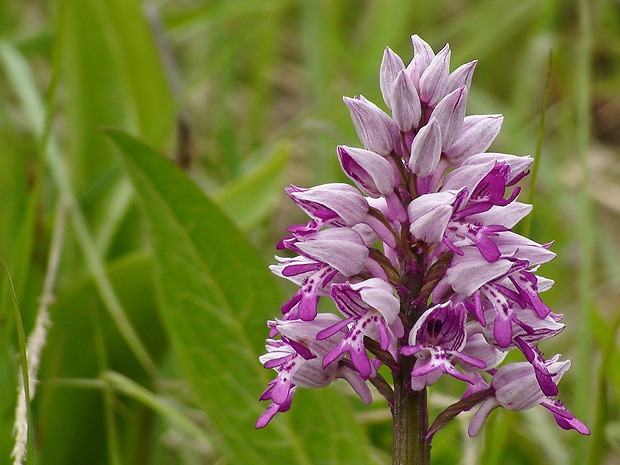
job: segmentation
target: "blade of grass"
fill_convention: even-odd
[[[590,186],[589,156],[591,135],[591,99],[592,33],[592,14],[589,0],[578,0],[579,36],[577,47],[575,72],[576,76],[576,107],[577,117],[576,140],[581,172],[578,217],[578,233],[580,248],[579,275],[579,317],[580,335],[578,343],[578,371],[575,408],[576,415],[587,422],[592,418],[591,403],[591,381],[594,377],[592,371],[592,324],[593,300],[595,237],[593,210],[589,192]],[[591,442],[583,438],[575,438],[576,448],[572,463],[579,464],[586,463]]]
[[[46,141],[43,150],[44,161],[49,167],[53,182],[60,193],[66,199],[68,208],[71,214],[71,221],[89,270],[95,277],[98,289],[109,313],[134,354],[148,374],[155,375],[157,371],[156,366],[137,335],[122,306],[112,286],[106,273],[102,258],[98,252],[96,244],[90,232],[85,218],[70,180],[68,168],[65,161],[62,157],[53,137],[50,135]],[[28,117],[28,121],[35,136],[42,137],[46,125],[45,121],[51,118],[51,107],[46,114],[45,108],[40,98],[33,78],[26,61],[13,46],[6,42],[0,42],[0,61],[4,67],[8,77],[16,92]]]
[[[591,426],[592,435],[591,438],[592,442],[588,462],[589,465],[598,465],[602,463],[605,449],[605,425],[608,419],[609,400],[607,392],[609,383],[609,377],[608,370],[613,366],[610,362],[616,350],[617,336],[620,330],[620,313],[617,313],[609,334],[607,342],[604,347],[597,374],[598,382],[598,387],[596,395],[596,406],[594,410],[594,419]]]
[[[177,407],[169,401],[149,391],[134,381],[119,373],[108,371],[103,373],[101,379],[115,390],[136,400],[148,407],[179,428],[194,438],[204,443],[210,444],[211,440],[204,430],[198,426],[190,419],[185,415],[179,411]]]
[[[106,444],[110,461],[112,465],[122,465],[119,443],[119,438],[118,429],[114,413],[114,397],[111,387],[105,382],[102,389],[106,436],[107,438]],[[106,344],[102,329],[98,312],[94,312],[94,337],[96,356],[100,373],[105,373],[108,369],[109,365],[106,350]]]
[[[538,133],[538,135],[530,181],[530,187],[528,195],[527,202],[532,205],[534,204],[535,194],[540,164],[540,159],[545,129],[545,120],[547,112],[550,90],[550,86],[552,71],[553,53],[550,49],[548,61],[548,65],[545,89]],[[525,218],[522,234],[527,237],[530,234],[533,212]]]
[[[30,384],[27,355],[26,346],[26,338],[17,298],[9,270],[5,262],[1,258],[0,261],[7,277],[13,299],[14,314],[17,331],[21,366],[20,369],[20,385],[18,391],[18,395],[24,397],[23,410],[16,411],[15,426],[15,446],[12,453],[14,460],[14,464],[22,464],[24,461],[28,465],[32,456],[33,448],[31,418],[31,407]]]

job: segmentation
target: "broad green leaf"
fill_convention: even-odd
[[[257,252],[224,214],[171,163],[146,146],[122,132],[110,131],[110,136],[120,147],[135,188],[145,210],[153,252],[157,288],[163,320],[184,371],[217,434],[216,447],[235,464],[271,465],[275,463],[298,464],[318,464],[371,463],[365,437],[346,403],[332,390],[306,391],[294,401],[293,414],[281,415],[266,428],[254,431],[255,420],[265,409],[257,400],[269,377],[258,361],[266,333],[265,320],[273,315],[284,300],[275,281]]]

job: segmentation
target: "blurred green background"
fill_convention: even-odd
[[[524,179],[522,199],[534,198],[530,237],[541,243],[553,241],[558,258],[539,272],[557,282],[543,297],[553,311],[565,314],[566,331],[540,346],[548,357],[560,352],[574,363],[560,384],[561,401],[593,430],[590,438],[561,430],[542,407],[524,412],[494,412],[479,438],[467,438],[467,414],[435,435],[433,464],[620,464],[620,360],[618,330],[620,323],[620,9],[619,1],[503,0],[226,0],[216,1],[180,0],[0,0],[0,254],[11,274],[26,334],[32,330],[48,270],[48,258],[55,237],[61,255],[53,285],[52,323],[41,362],[40,381],[32,408],[32,464],[389,464],[391,429],[389,410],[382,399],[365,408],[341,385],[314,393],[298,392],[292,411],[259,433],[251,426],[265,406],[257,400],[271,374],[258,363],[267,318],[274,317],[291,289],[265,275],[277,242],[289,224],[306,220],[284,195],[283,186],[345,181],[335,158],[336,144],[359,145],[341,96],[360,94],[379,104],[378,72],[384,47],[389,45],[407,61],[411,58],[410,36],[417,33],[438,51],[448,41],[452,49],[452,68],[478,58],[467,114],[503,113],[506,121],[492,149],[520,155],[533,154],[542,135],[536,190]],[[18,330],[6,275],[0,286],[0,463],[9,463],[19,364]],[[209,197],[203,200],[171,167],[149,166],[148,149],[118,135],[114,138],[131,160],[126,166],[105,127],[128,131],[171,158]],[[431,390],[431,415],[461,396],[461,385],[444,380]],[[547,79],[550,93],[543,130],[540,124]],[[208,302],[196,301],[207,288]]]

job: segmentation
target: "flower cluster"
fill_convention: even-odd
[[[372,400],[367,382],[375,384],[390,403],[390,386],[376,370],[384,363],[396,374],[405,359],[410,360],[410,390],[422,390],[446,374],[466,383],[464,397],[484,392],[481,405],[470,426],[470,435],[476,435],[489,412],[499,406],[515,411],[541,404],[551,411],[560,427],[589,435],[589,429],[552,397],[558,394],[557,384],[571,363],[556,356],[546,361],[536,344],[563,331],[562,316],[551,312],[538,295],[554,283],[536,274],[540,265],[556,257],[547,244],[541,245],[513,232],[512,228],[531,211],[532,206],[516,201],[520,189],[514,185],[527,174],[532,158],[486,152],[501,128],[501,115],[464,116],[475,60],[449,72],[450,52],[448,45],[436,54],[426,42],[413,35],[414,57],[407,66],[389,47],[385,52],[380,71],[380,89],[392,117],[362,96],[344,99],[364,148],[338,147],[337,154],[343,170],[357,187],[338,182],[309,188],[290,187],[285,192],[311,219],[307,224],[291,226],[277,247],[298,254],[291,258],[276,257],[279,263],[271,267],[274,273],[299,285],[299,290],[282,308],[283,318],[268,322],[271,333],[261,362],[278,373],[260,398],[272,402],[256,424],[263,428],[276,413],[288,410],[296,387],[313,388],[325,386],[343,377],[367,404]],[[317,313],[318,298],[331,297],[340,314]],[[521,351],[526,361],[497,367],[512,348]]]

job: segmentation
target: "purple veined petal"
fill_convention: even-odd
[[[459,88],[460,87],[465,86],[469,90],[471,86],[472,77],[477,64],[477,60],[475,60],[464,64],[460,66],[449,75],[446,93],[449,93]]]
[[[503,122],[503,115],[471,115],[464,118],[463,125],[460,133],[452,145],[444,150],[444,154],[449,161],[454,165],[459,166],[467,159],[473,155],[485,152],[490,146],[500,130]]]
[[[510,174],[507,185],[511,185],[514,180],[520,176],[530,167],[534,160],[529,156],[519,156],[508,154],[486,152],[473,155],[463,162],[462,166],[476,165],[488,163],[493,160],[496,163],[506,163],[510,168]]]
[[[418,86],[420,78],[423,73],[428,67],[435,56],[435,54],[429,44],[424,41],[417,35],[413,35],[411,39],[414,51],[413,59],[407,67],[407,71],[414,85]]]
[[[415,391],[420,391],[427,386],[431,386],[435,384],[439,380],[443,374],[442,370],[436,369],[426,374],[419,376],[412,376],[410,384],[411,389]],[[422,360],[418,360],[416,363],[422,362]]]
[[[443,191],[461,189],[465,187],[470,194],[474,192],[479,183],[491,172],[495,165],[495,160],[487,160],[483,163],[468,165],[464,165],[455,169],[448,174],[445,179],[441,189]]]
[[[512,324],[515,320],[513,309],[514,304],[511,304],[505,294],[506,289],[501,290],[496,286],[490,285],[483,285],[480,292],[487,300],[490,305],[488,308],[489,316],[484,318],[491,324],[483,329],[490,341],[495,339],[495,343],[502,349],[506,349],[512,344],[515,334],[514,329]],[[492,327],[492,339],[489,331]]]
[[[458,371],[453,365],[450,359],[454,356],[464,355],[457,352],[445,350],[441,347],[430,345],[424,345],[415,354],[418,359],[414,365],[411,374],[411,385],[413,390],[421,390],[422,385],[429,386],[435,383],[442,374],[447,374],[455,378],[473,385],[474,381],[464,374]],[[484,363],[470,357],[471,362],[484,365]],[[408,351],[403,352],[402,348],[401,353],[406,354]],[[464,357],[468,358],[465,354]]]
[[[346,353],[349,353],[352,362],[356,370],[364,380],[369,378],[373,371],[366,349],[363,342],[364,330],[361,328],[366,320],[363,316],[351,329],[348,335],[331,351],[326,355],[323,361],[323,367],[326,368]]]
[[[416,362],[411,372],[411,377],[421,377],[427,375],[432,372],[436,370],[440,367],[441,363],[438,357],[434,356],[433,352],[435,352],[431,346],[424,346],[424,350],[428,355],[428,357],[419,358]],[[440,355],[445,357],[445,353],[439,348]],[[419,351],[418,354],[422,351]]]
[[[446,227],[453,212],[452,206],[446,205],[442,205],[435,208],[428,213],[422,216],[415,221],[411,223],[410,232],[414,237],[421,239],[428,243],[440,243],[443,239]]]
[[[310,274],[306,275],[300,284],[300,288],[294,296],[281,307],[282,312],[286,315],[286,319],[294,319],[298,318],[307,321],[314,320],[317,314],[317,307],[319,296],[326,294],[322,291],[338,272],[329,266],[325,266]]]
[[[330,313],[319,313],[313,321],[293,320],[276,320],[276,329],[289,343],[293,341],[301,345],[314,354],[319,356],[323,356],[343,338],[347,331],[340,331],[339,337],[330,340],[325,342],[319,342],[316,336],[322,332],[338,324],[342,321],[338,316]],[[337,334],[339,330],[335,330],[328,336],[321,339],[328,339]],[[296,347],[292,347],[298,354],[299,352]]]
[[[282,269],[281,276],[285,277],[298,276],[296,275],[312,272],[317,270],[323,266],[320,262],[311,262],[310,263],[294,264],[286,266]]]
[[[394,291],[392,285],[381,279],[375,278],[371,278],[364,281],[350,285],[351,289],[359,292],[361,300],[382,314],[388,324],[391,325],[398,316],[400,309],[400,299],[394,295]]]
[[[385,195],[386,204],[388,209],[388,218],[392,219],[399,223],[404,223],[408,221],[408,215],[402,200],[399,195],[395,191]]]
[[[404,64],[401,58],[388,47],[387,46],[384,52],[380,70],[380,88],[385,102],[388,108],[392,109],[393,100],[392,95],[395,82],[400,72],[404,70],[405,68]]]
[[[527,260],[530,266],[537,266],[548,262],[554,259],[556,254],[543,246],[529,239],[510,231],[506,231],[497,237],[494,242],[495,242],[504,256],[516,257],[521,260]]]
[[[415,355],[423,350],[425,350],[426,346],[424,345],[419,345],[415,344],[417,345],[404,346],[400,348],[400,353],[407,356]]]
[[[360,272],[369,256],[368,249],[359,234],[354,229],[343,227],[321,230],[308,237],[302,242],[297,242],[295,245],[297,249],[307,257],[329,265],[348,277],[355,275]]]
[[[591,433],[590,429],[585,424],[580,421],[570,412],[565,408],[561,402],[553,399],[548,399],[540,403],[541,405],[551,411],[558,425],[565,430],[574,429],[584,435],[590,435]]]
[[[420,129],[413,141],[410,151],[411,155],[408,161],[408,166],[411,171],[421,177],[425,177],[434,173],[438,165],[441,156],[442,136],[440,125],[436,118],[432,118],[429,123]]]
[[[443,304],[437,305],[425,311],[415,324],[412,329],[409,335],[409,344],[413,346],[422,344],[423,345],[436,346],[446,350],[459,351],[465,346],[466,340],[465,326],[466,314],[464,306],[460,304],[453,305],[451,300]]]
[[[540,404],[546,397],[540,388],[535,376],[534,370],[528,362],[518,362],[502,366],[495,374],[491,382],[491,386],[495,389],[495,396],[502,407],[512,411],[525,410]]]
[[[389,116],[373,103],[360,96],[359,98],[350,98],[344,97],[344,102],[350,110],[351,116],[359,138],[366,149],[377,153],[386,156],[390,154],[399,140],[399,132],[395,123],[391,120]]]
[[[410,230],[412,235],[429,243],[437,243],[442,241],[447,225],[453,213],[453,205],[460,191],[450,191],[427,194],[416,198],[409,204],[408,209],[409,218],[411,223]]]
[[[308,278],[308,284],[304,283],[304,285],[300,288],[299,293],[300,298],[297,309],[298,316],[301,320],[310,321],[316,317],[317,313],[318,297],[316,288],[318,287],[318,283],[310,278]]]
[[[489,236],[497,237],[499,232],[507,231],[507,229],[501,226],[493,225],[487,226],[456,221],[450,221],[447,226],[446,231],[446,237],[452,244],[461,238],[470,240],[479,250],[482,256],[489,262],[497,261],[501,257],[501,253],[498,247]]]
[[[380,155],[372,151],[344,146],[339,146],[337,150],[339,160],[343,170],[352,181],[367,195],[373,197],[377,197],[392,193],[397,182],[391,164],[384,158]]]
[[[419,82],[419,93],[420,101],[430,107],[434,107],[444,97],[448,81],[451,51],[447,44],[432,60],[424,72],[421,74]]]
[[[393,249],[397,248],[397,243],[393,233],[391,229],[387,226],[380,220],[374,216],[369,214],[364,220],[367,225],[371,227],[378,237],[389,247]]]
[[[339,332],[344,329],[348,327],[348,324],[354,320],[354,317],[350,317],[339,321],[332,326],[321,331],[317,333],[316,338],[318,340],[323,340],[331,337]]]
[[[364,403],[368,406],[372,401],[372,396],[370,390],[368,386],[364,380],[359,374],[347,367],[340,367],[339,375],[348,382]]]
[[[469,384],[474,384],[474,380],[473,380],[467,375],[458,371],[452,364],[446,360],[442,360],[442,362],[439,367],[442,373],[447,374],[461,381],[467,382]],[[470,358],[470,362],[473,362],[477,359]],[[454,355],[458,357],[458,353]]]
[[[345,317],[358,319],[362,317],[361,323],[364,334],[374,339],[376,334],[368,331],[372,329],[369,325],[375,326],[380,337],[381,346],[384,351],[389,347],[388,326],[393,324],[398,318],[400,307],[400,300],[394,296],[393,286],[379,278],[372,278],[353,284],[348,282],[331,285],[331,296],[336,305]],[[395,328],[400,334],[400,327]]]
[[[483,285],[506,274],[512,268],[513,264],[509,260],[501,259],[490,263],[481,256],[478,250],[475,246],[467,246],[460,249],[464,254],[459,256],[455,255],[451,266],[446,273],[448,282],[457,293],[466,297],[470,296]]]
[[[436,118],[441,129],[442,141],[442,149],[446,149],[452,145],[461,132],[465,115],[467,99],[467,87],[462,86],[444,97],[436,106],[433,111],[431,117]]]
[[[362,237],[364,244],[370,247],[373,243],[377,241],[378,237],[371,227],[364,223],[360,223],[350,227],[354,230]],[[366,219],[364,218],[362,221]]]
[[[456,357],[460,363],[464,362],[466,364],[477,369],[484,369],[491,368],[490,366],[488,367],[486,362],[463,352],[451,351],[454,357]],[[473,381],[467,377],[467,379],[462,379],[467,382],[472,383]]]
[[[531,365],[534,371],[535,378],[538,382],[539,388],[545,396],[554,396],[558,394],[557,382],[559,382],[559,378],[556,380],[554,379],[555,371],[549,370],[549,362],[544,359],[542,354],[538,348],[533,344],[525,341],[520,337],[518,336],[513,339],[516,345],[521,351]]]
[[[500,348],[505,348],[509,347],[512,341],[513,334],[512,331],[511,316],[512,312],[505,312],[500,310],[496,310],[496,317],[493,323],[493,330],[494,338]]]
[[[482,306],[480,294],[480,290],[476,290],[472,295],[473,304],[468,308],[475,316],[480,325],[484,328],[487,324],[485,315]]]
[[[325,266],[324,264],[308,258],[301,256],[291,258],[275,256],[275,259],[280,263],[268,266],[271,272],[277,276],[287,279],[298,285],[310,274]]]
[[[532,210],[532,205],[514,201],[505,206],[499,206],[495,205],[485,212],[468,215],[466,218],[468,222],[475,223],[498,225],[508,228],[514,227],[518,222],[529,214]]]
[[[468,428],[468,435],[471,437],[475,437],[479,432],[486,419],[489,415],[495,408],[500,407],[500,403],[493,396],[484,400],[474,415],[472,419]]]
[[[484,369],[488,370],[500,364],[504,359],[507,353],[506,351],[499,350],[494,345],[489,343],[484,336],[480,324],[476,322],[472,322],[467,324],[466,330],[467,334],[467,341],[465,346],[461,352],[485,363]],[[473,364],[469,364],[467,360],[461,359],[466,363],[461,363],[464,370],[481,370],[479,366]]]
[[[293,185],[285,189],[286,193],[295,201],[295,203],[311,217],[318,217],[331,221],[340,226],[351,226],[360,222],[365,216],[368,211],[368,204],[359,191],[352,186],[342,183],[331,183],[312,187],[307,189],[299,188]],[[332,214],[327,217],[320,212],[327,212]]]
[[[422,112],[419,97],[416,89],[408,74],[403,70],[398,75],[395,81],[392,90],[391,107],[394,122],[402,132],[407,132],[419,125]]]
[[[551,313],[546,317],[542,319],[538,316],[535,310],[526,307],[518,311],[513,318],[515,325],[513,328],[513,334],[526,343],[534,343],[554,336],[565,330],[565,325],[556,321],[557,320],[553,317],[557,315]]]
[[[267,411],[262,414],[258,419],[255,426],[258,429],[265,427],[273,418],[276,414],[280,412],[284,412],[289,410],[291,405],[293,395],[298,387],[294,386],[290,391],[289,395],[285,402],[281,404],[273,403],[268,406]]]
[[[264,393],[260,400],[266,400],[269,398],[278,404],[284,404],[289,397],[291,389],[295,386],[292,380],[295,373],[301,366],[301,357],[298,356],[279,368],[277,376],[274,383],[269,390],[268,397]]]
[[[550,312],[549,307],[543,303],[538,294],[537,283],[536,276],[526,271],[521,271],[521,272],[510,275],[509,278],[515,286],[520,294],[536,311],[540,318],[545,318]]]

